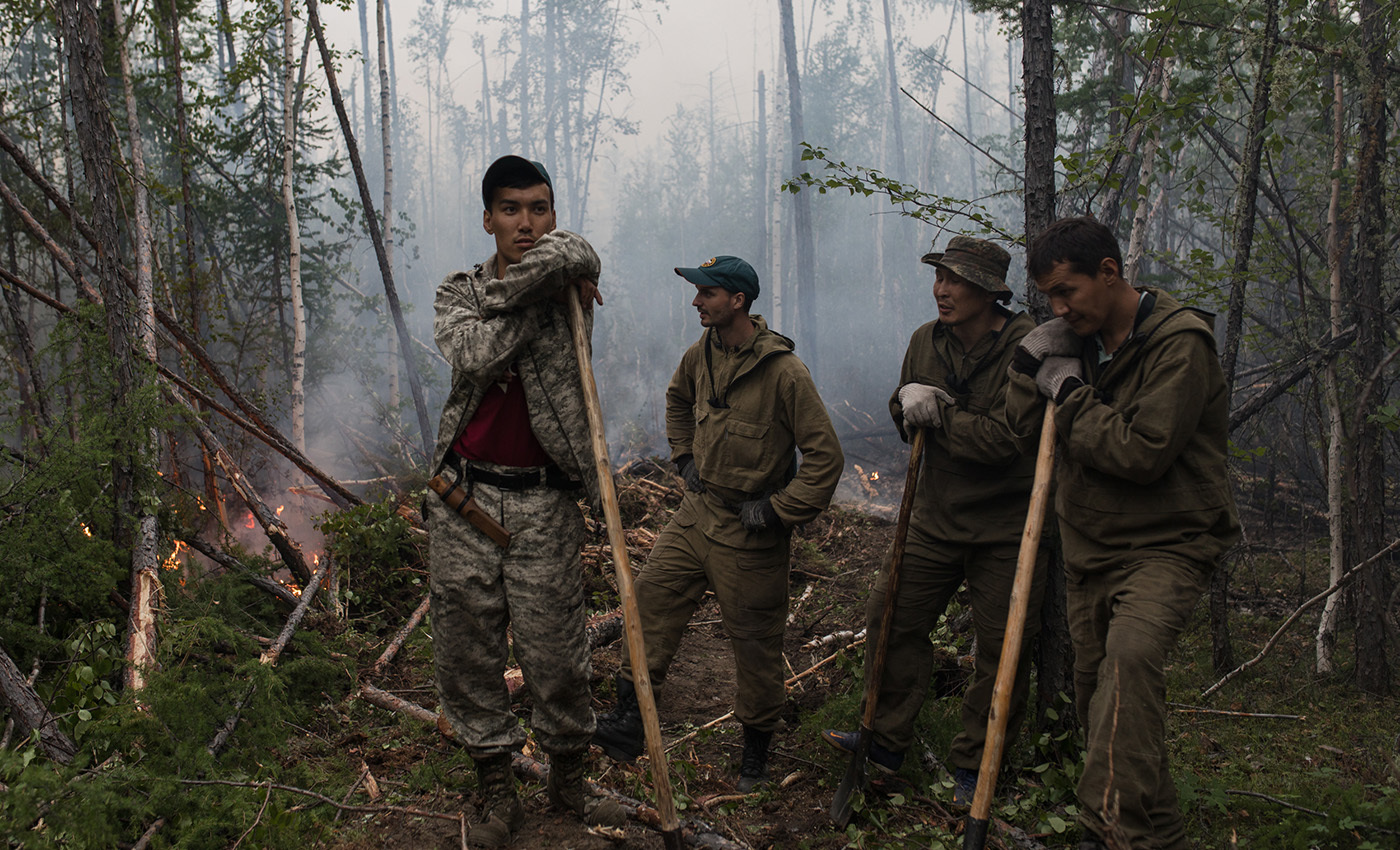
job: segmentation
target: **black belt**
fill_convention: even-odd
[[[558,490],[565,491],[581,489],[583,485],[579,480],[571,478],[557,465],[517,472],[495,472],[466,462],[465,467],[466,477],[473,482],[485,484],[501,490],[518,491],[543,486]]]

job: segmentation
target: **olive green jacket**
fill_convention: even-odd
[[[1008,314],[1003,328],[982,338],[967,352],[951,329],[937,320],[921,326],[912,335],[901,368],[899,386],[916,383],[939,387],[955,398],[956,405],[939,402],[942,426],[929,430],[911,522],[938,540],[959,544],[1016,543],[1022,534],[1034,471],[1034,452],[1023,454],[1005,420],[1005,406],[1009,367],[1019,341],[1035,325],[1026,313]],[[903,425],[903,412],[896,388],[888,407],[902,438],[909,441]]]
[[[1226,466],[1228,431],[1228,395],[1217,356],[1212,326],[1199,312],[1183,306],[1164,291],[1151,289],[1156,303],[1112,359],[1100,366],[1093,338],[1085,339],[1082,354],[1087,384],[1069,392],[1055,414],[1060,449],[1056,503],[1067,567],[1080,572],[1094,572],[1122,566],[1147,556],[1172,556],[1211,569],[1241,532]],[[1008,422],[1025,449],[1032,450],[1039,436],[1044,401],[1032,376],[1013,369],[1007,400]]]
[[[805,366],[794,353],[793,341],[769,329],[761,316],[750,316],[758,330],[739,348],[726,352],[712,328],[686,351],[667,389],[667,434],[673,460],[692,454],[707,492],[699,495],[688,490],[674,520],[686,527],[697,523],[711,540],[737,548],[763,548],[777,544],[786,536],[786,530],[747,531],[738,520],[737,507],[743,501],[767,496],[786,528],[812,521],[829,505],[844,466],[844,456],[823,403]],[[794,477],[795,451],[801,451],[801,462]]]
[[[442,412],[432,466],[439,469],[447,452],[475,412],[487,388],[514,364],[525,392],[533,434],[551,458],[568,475],[584,482],[595,508],[599,505],[598,485],[579,372],[565,305],[553,299],[574,277],[599,278],[600,259],[586,240],[574,233],[557,230],[543,236],[500,279],[496,275],[497,259],[495,255],[469,272],[450,274],[439,287],[435,299],[434,338],[452,368],[452,387]],[[585,311],[588,328],[591,337],[592,311]]]

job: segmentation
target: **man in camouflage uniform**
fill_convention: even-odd
[[[954,801],[969,806],[975,791],[1034,470],[1034,456],[1022,454],[1005,422],[1006,372],[1019,341],[1035,324],[1025,313],[1013,313],[1002,305],[1013,297],[1005,282],[1010,255],[994,242],[955,235],[944,252],[924,254],[921,261],[935,267],[934,295],[940,317],[914,331],[888,408],[902,438],[908,440],[914,428],[928,429],[872,727],[871,761],[881,768],[897,771],[914,739],[914,726],[928,690],[933,660],[930,634],[956,590],[965,580],[969,589],[977,647],[974,671],[962,705],[962,728],[952,743],[949,761],[955,770]],[[1012,696],[1006,736],[1013,742],[1025,713],[1030,664],[1020,663]],[[873,647],[881,631],[888,579],[883,571],[867,603],[867,647]],[[1032,584],[1022,657],[1037,632],[1046,567],[1042,556]],[[853,752],[859,739],[856,733],[825,729],[823,739],[834,746]]]
[[[495,238],[497,254],[471,271],[449,275],[439,287],[435,302],[434,338],[452,368],[452,389],[443,411],[434,458],[435,472],[459,482],[481,511],[514,535],[505,549],[438,498],[428,497],[425,514],[430,535],[431,603],[436,678],[443,717],[476,762],[484,813],[467,838],[476,847],[504,847],[522,824],[524,812],[515,791],[510,755],[525,742],[525,734],[512,710],[503,676],[507,660],[507,627],[534,706],[531,723],[542,748],[550,755],[548,794],[551,802],[596,824],[620,825],[626,819],[618,804],[584,793],[584,757],[594,728],[580,554],[585,531],[577,499],[584,487],[596,504],[598,492],[580,377],[567,318],[567,298],[598,299],[599,257],[579,235],[555,229],[553,190],[543,165],[510,155],[494,162],[483,179],[484,229]]]
[[[1225,550],[1239,537],[1239,524],[1226,468],[1228,398],[1209,317],[1182,305],[1162,289],[1133,289],[1121,275],[1120,246],[1110,230],[1090,217],[1058,220],[1034,240],[1028,253],[1029,272],[1057,315],[1024,337],[1015,356],[1007,399],[1008,423],[1026,448],[1038,440],[1044,399],[1055,399],[1059,454],[1056,506],[1066,562],[1069,624],[1075,650],[1076,708],[1088,745],[1085,769],[1077,790],[1085,836],[1080,850],[1104,850],[1105,846],[1178,850],[1188,845],[1165,749],[1165,669],[1170,652]]]
[[[714,590],[735,657],[738,689],[734,713],[743,725],[744,747],[738,789],[746,793],[767,776],[768,751],[785,703],[782,643],[788,604],[789,539],[792,527],[812,521],[829,504],[844,465],[844,455],[806,366],[793,354],[794,342],[769,329],[763,317],[748,312],[759,291],[758,277],[747,261],[722,255],[696,268],[674,269],[696,287],[695,305],[706,333],[687,350],[667,389],[667,435],[673,458],[687,486],[683,501],[658,539],[635,585],[651,683],[661,686],[689,620],[706,590]],[[643,733],[630,671],[633,660],[624,652],[616,710],[599,718],[595,741],[614,759],[632,761],[643,749]],[[795,450],[801,452],[801,463],[794,476]]]

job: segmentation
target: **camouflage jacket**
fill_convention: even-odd
[[[525,390],[532,430],[542,447],[566,474],[584,481],[593,505],[599,505],[598,485],[579,371],[569,326],[567,305],[553,300],[574,277],[598,278],[600,259],[586,240],[570,232],[557,230],[541,237],[519,262],[508,267],[503,278],[496,277],[497,260],[495,255],[469,272],[452,273],[439,286],[435,300],[434,338],[452,368],[452,387],[441,417],[432,468],[439,469],[448,451],[475,412],[487,387],[513,365]],[[591,337],[592,313],[586,311],[588,330]]]
[[[1005,415],[1008,369],[1019,341],[1035,325],[1026,313],[1007,314],[1002,330],[986,335],[966,352],[955,334],[939,321],[930,322],[917,329],[911,337],[900,372],[899,387],[912,382],[938,387],[954,397],[956,404],[940,403],[942,426],[929,431],[911,521],[924,532],[941,541],[963,544],[1016,543],[1021,539],[1036,460],[1033,453],[1023,454],[1007,425]],[[890,415],[906,441],[898,387],[889,400]]]
[[[762,316],[752,315],[757,331],[740,347],[726,352],[711,329],[685,352],[667,390],[667,435],[673,459],[692,454],[707,491],[701,495],[687,491],[674,520],[685,527],[697,523],[711,540],[737,548],[763,548],[780,542],[783,531],[748,532],[737,518],[738,503],[767,495],[786,528],[811,521],[829,505],[844,466],[844,456],[822,401],[805,365],[795,356],[793,341],[768,329]],[[794,451],[801,451],[801,464],[793,477]]]
[[[1210,569],[1239,537],[1240,527],[1227,470],[1228,399],[1210,322],[1163,291],[1151,289],[1155,303],[1112,359],[1100,364],[1094,338],[1084,339],[1082,358],[1087,383],[1070,392],[1054,414],[1060,449],[1056,501],[1067,568],[1084,573],[1121,567],[1150,554],[1173,556]],[[1032,376],[1013,369],[1007,396],[1007,422],[1025,449],[1032,452],[1039,437],[1044,401]]]

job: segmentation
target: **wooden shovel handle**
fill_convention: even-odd
[[[611,547],[624,622],[624,629],[632,664],[632,676],[644,728],[653,781],[653,788],[662,830],[669,842],[679,837],[679,824],[670,787],[667,760],[650,680],[643,635],[634,593],[628,550],[620,515],[596,383],[591,362],[591,344],[585,316],[577,293],[571,285],[565,290],[575,351],[578,362],[600,493]]]
[[[1010,607],[994,689],[983,754],[966,834],[969,839],[980,833],[981,841],[964,843],[965,850],[981,847],[986,835],[986,826],[1005,745],[1005,736],[1012,690],[1018,666],[1031,587],[1052,479],[1055,441],[1054,402],[1049,400],[1045,407],[1032,487],[1011,596]]]

